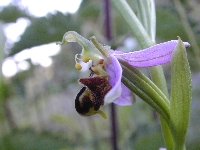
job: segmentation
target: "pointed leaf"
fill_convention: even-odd
[[[187,58],[186,50],[184,45],[180,38],[179,37],[178,43],[173,53],[172,60],[172,72],[171,70],[172,75],[171,77],[172,83],[171,92],[170,113],[170,125],[175,142],[175,149],[177,150],[181,149],[182,150],[184,147],[184,143],[187,130],[189,121],[190,110],[191,96],[191,74],[189,64]]]

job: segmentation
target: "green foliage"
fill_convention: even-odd
[[[136,150],[157,150],[162,147],[164,147],[164,144],[162,138],[162,134],[159,132],[152,132],[154,133],[144,135],[139,138],[136,142],[134,148]]]
[[[103,17],[101,12],[103,7],[99,7],[101,1],[86,0],[84,1],[83,1],[79,10],[76,14],[66,14],[66,15],[60,12],[56,12],[55,14],[49,14],[45,17],[31,19],[31,24],[26,28],[25,32],[21,35],[20,40],[21,41],[16,42],[13,47],[10,51],[9,56],[11,56],[25,49],[53,42],[58,41],[62,38],[63,34],[64,33],[68,31],[75,31],[79,33],[82,31],[84,34],[88,34],[87,37],[90,36],[101,33],[102,28],[103,24],[102,23],[98,23],[98,21],[102,21]],[[113,32],[115,39],[115,45],[117,44],[116,42],[118,38],[119,38],[124,34],[128,32],[128,30],[121,19],[121,16],[117,13],[113,13],[113,17],[116,23],[112,25],[114,29]],[[88,24],[90,26],[94,26],[94,24],[93,23],[100,25],[91,32],[93,33],[87,33],[88,28]],[[83,27],[86,23],[86,28]],[[96,4],[98,3],[99,5]]]
[[[100,12],[103,7],[98,7],[101,5],[101,1],[97,0],[93,1],[94,0],[83,0],[78,11],[78,15],[79,19],[83,20],[82,21],[85,19],[91,19],[96,20],[98,17]]]
[[[23,17],[30,18],[30,16],[25,13],[26,12],[22,10],[18,7],[13,5],[9,5],[5,7],[0,11],[0,20],[1,20],[6,23],[16,22],[17,19]]]
[[[178,36],[180,36],[183,40],[184,41],[188,41],[188,39],[183,27],[178,16],[174,10],[173,12],[173,9],[158,8],[156,11],[156,16],[157,20],[156,27],[156,31],[157,37],[163,40],[164,41],[166,41],[174,39]]]
[[[5,56],[4,55],[4,49],[5,41],[5,37],[3,29],[3,24],[0,20],[0,68],[2,68],[2,63]],[[0,71],[0,85],[2,81],[2,71]]]
[[[60,12],[55,13],[57,14],[50,14],[46,17],[36,18],[33,20],[32,21],[31,25],[27,27],[24,34],[21,37],[20,41],[16,42],[9,55],[11,56],[25,49],[40,45],[49,43],[57,41],[62,37],[64,32],[70,30],[80,31],[79,30],[79,22],[71,15],[70,14],[66,15]]]
[[[12,85],[16,89],[28,87],[35,84],[29,92],[36,97],[37,93],[41,94],[42,98],[49,101],[42,101],[38,97],[31,99],[27,98],[21,103],[16,100],[17,96],[21,96],[23,92],[18,92],[14,99],[17,101],[11,106],[11,110],[15,113],[13,117],[26,118],[26,121],[17,120],[20,128],[25,121],[25,124],[31,124],[31,117],[36,118],[36,124],[41,124],[46,121],[45,115],[56,112],[58,115],[52,115],[51,122],[47,122],[47,126],[42,126],[41,130],[46,130],[50,126],[51,133],[56,129],[60,128],[62,124],[66,130],[70,130],[70,134],[65,135],[64,139],[59,132],[57,136],[47,133],[43,133],[39,134],[32,131],[19,131],[4,137],[0,144],[0,149],[41,150],[55,150],[59,149],[65,150],[70,149],[108,149],[110,130],[108,126],[109,121],[102,121],[101,118],[81,118],[76,114],[72,114],[71,109],[74,109],[73,102],[74,95],[72,91],[78,90],[70,86],[73,82],[77,82],[79,74],[71,69],[74,64],[74,55],[80,48],[72,44],[70,48],[63,47],[60,55],[56,56],[54,64],[49,74],[54,77],[44,83],[43,79],[37,80],[39,76],[45,76],[43,71],[39,72],[35,69],[35,73],[31,72],[32,77],[29,77],[32,81],[29,86],[26,85],[28,76],[19,74],[19,79],[12,80]],[[83,0],[79,11],[75,14],[63,14],[60,12],[43,17],[30,19],[31,23],[27,28],[19,41],[14,46],[11,51],[10,56],[16,54],[24,49],[60,40],[65,32],[71,30],[85,33],[88,29],[99,38],[103,38],[103,10],[102,1],[87,0]],[[164,146],[159,129],[146,128],[148,126],[156,124],[156,120],[148,119],[153,116],[149,107],[139,107],[135,103],[133,107],[120,107],[121,112],[118,112],[120,125],[119,144],[123,143],[122,149],[132,149],[141,150],[150,149],[154,150]],[[179,35],[184,41],[188,40],[178,16],[173,8],[168,9],[165,7],[158,7],[157,12],[157,39],[165,41],[174,39]],[[119,14],[113,10],[113,34],[116,47],[123,42],[123,37],[129,36],[130,31],[127,27]],[[192,150],[200,149],[199,142],[199,121],[195,118],[199,118],[199,108],[196,108],[195,113],[192,119],[191,127],[192,131],[189,130],[189,140],[186,146]],[[9,6],[0,12],[0,19],[6,22],[15,22],[20,17],[26,17],[20,9]],[[33,111],[32,104],[35,100],[40,100],[39,108]],[[66,93],[62,107],[55,106],[60,103],[62,92]],[[197,95],[195,103],[198,103],[199,86],[197,84],[195,96]],[[20,111],[23,111],[26,116],[21,117],[19,111],[15,110],[20,106]],[[49,99],[56,99],[57,104],[53,105]],[[41,82],[42,89],[45,89],[45,93],[36,85]],[[5,88],[0,88],[0,93],[6,93]],[[28,97],[27,91],[24,91],[23,94]],[[198,28],[195,28],[196,34],[198,34]],[[57,123],[55,128],[52,122]],[[53,107],[42,107],[50,105]],[[60,96],[52,95],[56,93]],[[88,122],[85,126],[84,121]],[[7,93],[3,98],[8,96]],[[192,56],[190,60],[194,60]],[[72,106],[68,104],[72,102]],[[29,107],[27,111],[25,107]],[[41,118],[37,117],[37,113]],[[36,128],[34,124],[32,128]],[[71,101],[69,103],[69,96]],[[200,105],[194,105],[197,107]]]
[[[0,101],[5,101],[11,94],[11,90],[8,84],[6,84],[2,81],[1,83],[0,81]]]
[[[46,132],[46,133],[44,132],[40,134],[37,134],[30,130],[26,130],[24,131],[18,131],[5,136],[0,141],[0,149],[3,150],[58,150],[66,148],[67,149],[71,149],[75,144],[76,143],[72,143],[66,139],[62,138],[63,137],[56,136]]]

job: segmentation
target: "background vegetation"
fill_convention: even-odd
[[[74,55],[81,50],[79,44],[68,44],[61,47],[60,53],[52,58],[54,63],[50,66],[45,68],[39,65],[33,65],[31,60],[26,60],[31,66],[29,70],[18,72],[13,78],[8,78],[1,76],[0,85],[0,149],[5,150],[66,150],[70,149],[79,150],[101,150],[110,149],[110,138],[111,134],[110,125],[110,107],[107,106],[103,108],[108,116],[107,120],[102,119],[101,116],[96,115],[91,117],[82,117],[78,115],[74,108],[74,99],[81,86],[76,82],[79,77],[87,76],[86,72],[81,72],[74,70]],[[73,30],[88,38],[94,34],[101,43],[111,45],[113,49],[128,49],[126,40],[131,39],[134,43],[134,38],[131,34],[120,15],[112,8],[112,41],[107,42],[104,33],[104,11],[103,0],[83,0],[79,10],[74,14],[64,14],[59,12],[38,18],[31,15],[17,4],[8,5],[0,9],[0,18],[1,24],[7,24],[13,22],[20,18],[26,18],[30,20],[30,24],[20,38],[20,40],[12,45],[7,44],[7,50],[4,46],[2,27],[1,25],[0,55],[2,58],[11,57],[24,50],[32,47],[50,43],[61,40],[66,31]],[[117,137],[119,149],[127,150],[131,149],[140,150],[156,150],[164,146],[157,114],[142,101],[137,96],[134,105],[126,107],[122,107],[116,106],[118,137]],[[166,0],[156,1],[157,31],[156,29],[158,43],[165,41],[177,39],[177,35],[181,37],[183,41],[188,41],[191,43],[188,33],[173,2]],[[192,69],[193,89],[193,96],[191,116],[191,120],[187,136],[187,145],[188,150],[195,150],[200,149],[200,131],[199,127],[200,123],[200,95],[199,66],[198,62],[199,56],[199,48],[196,53],[193,46],[187,49],[190,64]],[[187,15],[186,17],[198,44],[200,42],[200,21],[199,16],[200,0],[182,0],[182,4]],[[170,84],[170,64],[166,64],[164,68],[168,83]],[[134,1],[129,0],[131,5],[134,11]],[[137,44],[131,51],[140,49]],[[142,69],[143,72],[148,75],[148,69]],[[6,54],[2,53],[4,48]]]

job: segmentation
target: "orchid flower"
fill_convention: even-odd
[[[100,114],[102,117],[106,118],[106,116],[100,109],[101,106],[106,104],[113,103],[123,106],[132,104],[132,95],[130,90],[121,82],[122,76],[122,68],[118,60],[119,59],[123,60],[127,62],[132,66],[137,67],[148,67],[160,65],[170,62],[172,55],[172,53],[178,42],[178,40],[174,40],[158,44],[143,50],[138,51],[134,52],[124,53],[115,50],[111,50],[110,47],[100,44],[93,36],[89,41],[77,33],[73,31],[68,31],[63,37],[62,42],[57,42],[57,44],[64,44],[68,42],[78,42],[83,48],[81,54],[75,54],[75,67],[80,71],[82,67],[78,61],[82,61],[86,63],[90,60],[92,61],[92,65],[90,68],[91,73],[90,77],[86,78],[82,78],[78,81],[84,86],[77,95],[75,101],[75,107],[78,113],[84,116],[88,116],[96,114]],[[183,42],[185,47],[189,46],[189,43]]]

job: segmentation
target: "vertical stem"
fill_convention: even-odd
[[[117,139],[117,121],[116,108],[114,104],[112,103],[110,106],[111,120],[111,131],[112,135],[111,136],[112,150],[118,150]]]
[[[122,16],[130,29],[134,35],[137,39],[139,43],[142,48],[146,48],[151,46],[155,44],[155,43],[148,34],[143,26],[135,14],[130,7],[126,0],[110,0],[112,3]]]
[[[111,122],[111,136],[112,150],[118,150],[117,139],[117,121],[116,108],[114,104],[112,103],[110,106]],[[105,23],[104,21],[105,25],[105,36],[108,41],[110,41],[112,39],[111,30],[111,14],[110,9],[111,11],[111,5],[109,0],[104,0],[104,9]]]
[[[111,5],[109,1],[110,0],[104,0],[104,10],[105,14],[104,12],[105,18],[104,22],[105,24],[105,37],[106,37],[108,41],[110,41],[112,37],[111,32],[111,12],[110,14]]]
[[[154,67],[150,67],[150,71],[152,80],[160,89],[168,98],[169,96],[167,88],[166,81],[164,75],[162,66],[158,66]],[[163,136],[167,150],[173,150],[174,144],[174,143],[170,129],[163,117],[160,116],[161,128],[162,128]]]
[[[153,38],[154,38],[155,35],[151,35],[150,37],[144,27],[139,20],[128,4],[127,1],[123,0],[111,0],[112,3],[122,16],[132,32],[137,39],[139,43],[142,48],[146,48],[151,46],[155,44],[154,39],[150,39]],[[153,81],[166,95],[167,97],[168,93],[166,83],[163,71],[162,66],[159,66],[155,67],[151,67],[150,70]],[[167,149],[170,150],[173,146],[173,141],[171,133],[169,127],[163,119],[164,118],[160,118],[161,122],[166,145]],[[151,18],[152,28],[155,27],[155,23],[152,19],[155,19],[155,12],[154,13],[155,10],[154,5],[152,5],[152,10],[151,12],[154,16],[153,18]],[[150,4],[154,4],[152,0]],[[154,30],[151,31],[155,32]],[[164,135],[166,134],[167,136]]]

